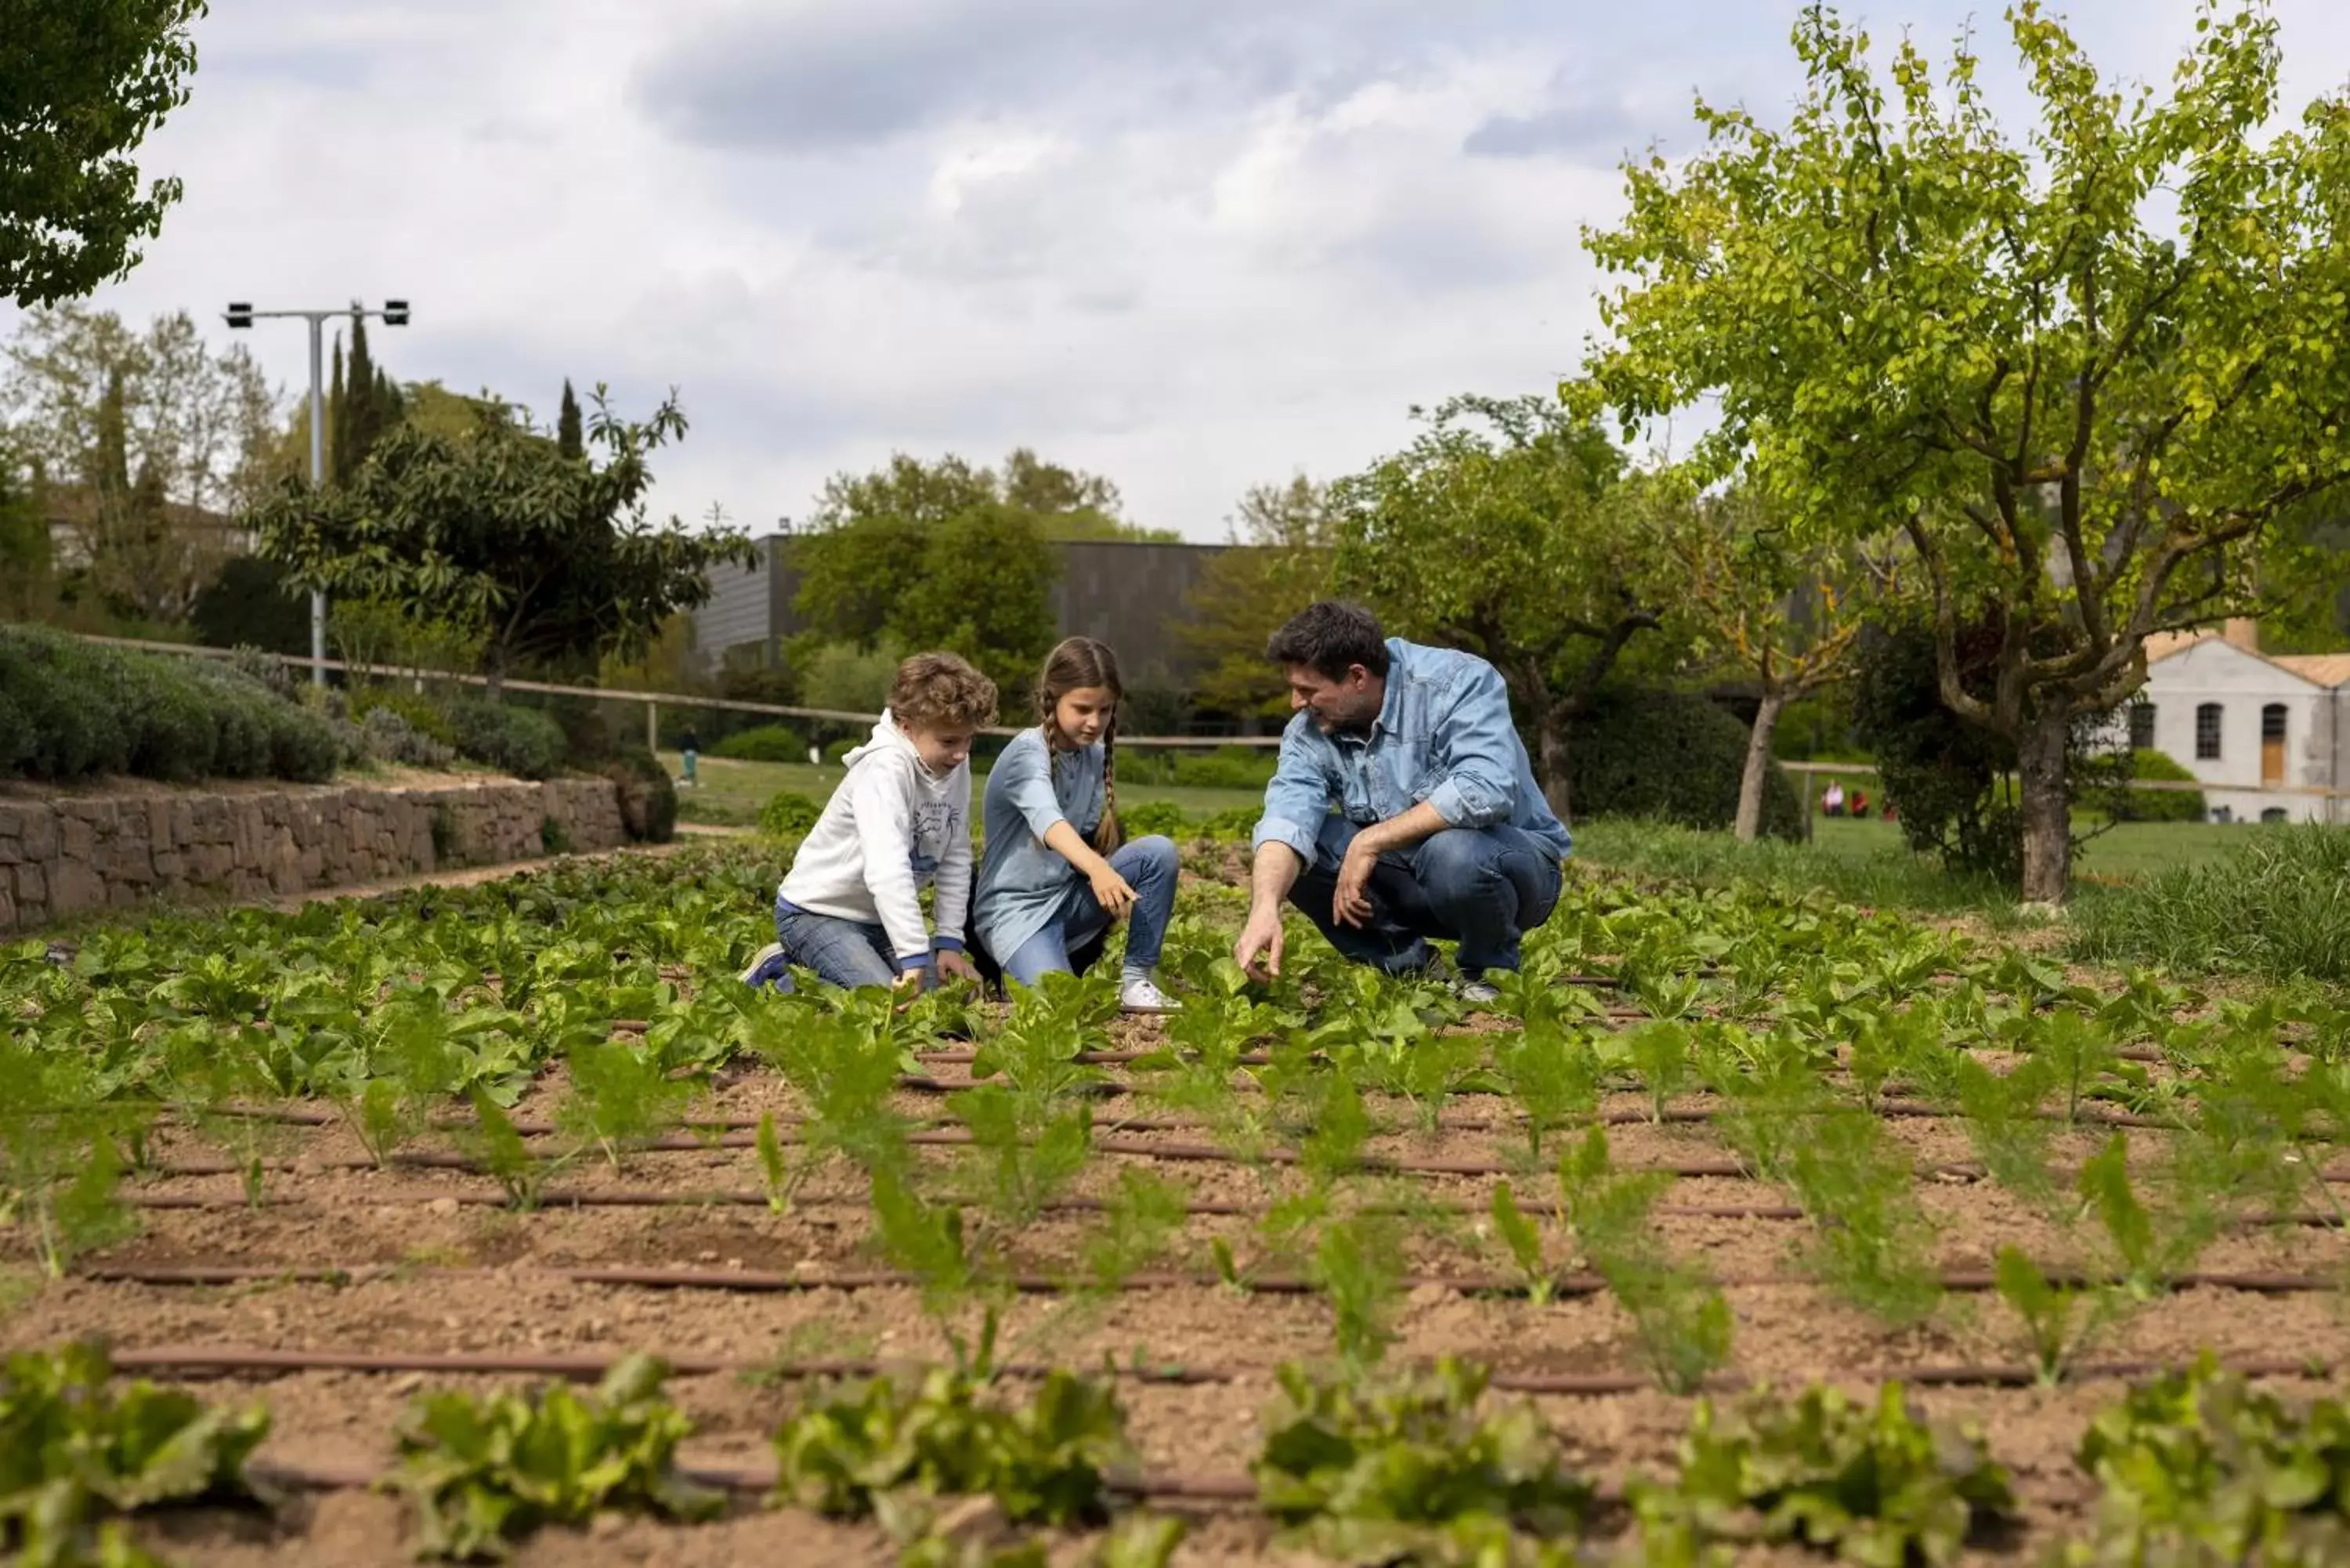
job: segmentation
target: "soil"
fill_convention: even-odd
[[[671,1385],[695,1426],[687,1463],[760,1467],[775,1426],[817,1386],[788,1369],[823,1359],[926,1362],[951,1354],[944,1331],[909,1283],[814,1284],[879,1267],[865,1184],[838,1165],[812,1169],[783,1211],[769,1208],[751,1137],[577,1162],[554,1178],[544,1207],[517,1212],[484,1175],[400,1160],[373,1169],[349,1130],[333,1124],[245,1127],[252,1143],[224,1147],[220,1129],[165,1126],[151,1141],[151,1160],[229,1173],[149,1175],[137,1183],[139,1233],[88,1257],[0,1321],[0,1346],[16,1350],[98,1334],[123,1351],[235,1347],[320,1353],[619,1355],[643,1348],[706,1366]],[[1090,1161],[1069,1195],[1107,1200],[1128,1171],[1147,1171],[1201,1204],[1244,1206],[1249,1214],[1193,1214],[1149,1270],[1188,1281],[1104,1293],[1025,1292],[1003,1303],[1002,1355],[1115,1374],[1144,1470],[1187,1477],[1245,1479],[1283,1363],[1330,1356],[1333,1314],[1319,1296],[1239,1292],[1213,1279],[1217,1242],[1250,1274],[1293,1278],[1310,1266],[1314,1231],[1283,1252],[1264,1241],[1258,1213],[1306,1185],[1296,1166],[1159,1154],[1217,1142],[1216,1131],[1184,1120],[1149,1096],[1149,1078],[1114,1065],[1093,1108],[1095,1134],[1120,1149]],[[2022,1360],[2022,1328],[1995,1293],[1953,1290],[1924,1323],[1889,1324],[1816,1277],[1825,1216],[1727,1218],[1687,1210],[1799,1203],[1789,1189],[1732,1174],[1672,1179],[1655,1221],[1664,1247],[1721,1281],[1737,1325],[1729,1374],[1783,1388],[1823,1380],[1867,1396],[1880,1378]],[[1510,1376],[1648,1376],[1635,1325],[1607,1293],[1565,1293],[1547,1303],[1442,1282],[1513,1272],[1485,1217],[1502,1175],[1438,1172],[1358,1176],[1350,1193],[1434,1204],[1405,1223],[1404,1267],[1421,1279],[1394,1304],[1390,1364],[1461,1355]],[[2350,1320],[2339,1288],[2259,1291],[2196,1284],[2148,1301],[2088,1348],[2090,1361],[2183,1363],[2200,1354],[2334,1370],[2267,1382],[2292,1398],[2340,1393],[2350,1372]],[[2029,1563],[2081,1526],[2093,1494],[2072,1456],[2089,1421],[2125,1385],[2097,1376],[2054,1388],[1914,1386],[1910,1397],[1930,1417],[1976,1425],[2014,1476],[2024,1527],[1970,1551],[1970,1561]],[[262,1461],[381,1473],[402,1412],[421,1389],[525,1387],[526,1376],[302,1369],[175,1378],[213,1400],[261,1399],[275,1421]],[[369,1568],[412,1562],[411,1530],[399,1498],[349,1490],[294,1493],[272,1512],[196,1510],[141,1522],[141,1542],[184,1568],[315,1563]],[[886,1565],[897,1552],[878,1526],[834,1522],[743,1495],[722,1521],[691,1527],[617,1520],[532,1539],[513,1558],[525,1568],[767,1562]],[[1962,1124],[1920,1116],[1885,1116],[1882,1138],[1913,1170],[1912,1196],[1934,1264],[1981,1272],[2012,1242],[2047,1266],[2102,1267],[2082,1236],[1987,1179]],[[1554,1132],[1537,1161],[1512,1101],[1462,1094],[1430,1118],[1401,1098],[1367,1095],[1371,1155],[1501,1166],[1559,1272],[1580,1268],[1549,1171],[1572,1135]],[[1648,1389],[1533,1399],[1572,1465],[1605,1485],[1669,1471],[1696,1401]],[[1016,1273],[1073,1277],[1111,1221],[1101,1211],[1055,1208],[1024,1223],[991,1214],[972,1149],[924,1145],[925,1190],[963,1196],[966,1235]],[[1679,1096],[1654,1125],[1645,1096],[1607,1099],[1615,1165],[1725,1168],[1737,1158],[1707,1096]],[[2195,1260],[2203,1273],[2287,1273],[2350,1282],[2350,1237],[2337,1225],[2255,1222],[2251,1211]],[[1190,1504],[1182,1564],[1302,1563],[1248,1507]],[[2052,1129],[2051,1159],[2067,1171],[2120,1136],[2142,1192],[2157,1193],[2172,1134],[2087,1124]],[[734,1070],[693,1114],[789,1126],[806,1108],[775,1075]],[[588,1282],[561,1272],[598,1267],[689,1269],[717,1277],[689,1289]],[[164,1284],[89,1277],[107,1270],[222,1267],[265,1272],[234,1285]],[[515,1109],[523,1123],[552,1120],[566,1091],[552,1072]],[[1156,1021],[1117,1025],[1116,1048],[1146,1051],[1165,1042]],[[277,1161],[253,1206],[235,1170],[256,1150]],[[901,1112],[937,1122],[949,1103],[938,1091],[899,1095]],[[798,1289],[720,1289],[726,1274],[794,1276]],[[267,1276],[329,1266],[355,1272],[342,1283]],[[1079,1562],[1091,1542],[1075,1535],[1055,1545],[1055,1563]],[[407,1147],[446,1155],[461,1146],[443,1130]],[[622,1189],[662,1202],[566,1203]],[[1188,1383],[1129,1375],[1138,1367],[1215,1376]],[[969,1079],[962,1064],[926,1069],[949,1085]],[[1286,1115],[1260,1094],[1234,1106]]]

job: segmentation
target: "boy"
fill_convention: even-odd
[[[775,917],[778,940],[759,953],[743,977],[748,984],[788,990],[790,966],[806,968],[832,985],[920,987],[941,979],[975,979],[962,940],[972,883],[970,751],[977,732],[996,714],[996,688],[967,662],[951,654],[926,652],[901,663],[886,708],[868,742],[847,754],[847,774],[802,845],[778,890]],[[935,881],[935,934],[926,930],[919,899],[920,886]]]

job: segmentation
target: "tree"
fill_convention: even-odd
[[[1759,697],[1744,763],[1733,832],[1741,842],[1753,842],[1760,835],[1777,722],[1787,706],[1842,680],[1848,672],[1865,615],[1890,587],[1894,572],[1888,552],[1841,544],[1801,544],[1775,511],[1748,493],[1735,492],[1697,500],[1680,524],[1666,531],[1667,549],[1681,577],[1680,613],[1698,633],[1698,655],[1717,658],[1753,681]]]
[[[171,111],[185,102],[197,57],[189,27],[208,9],[203,0],[0,0],[0,296],[31,307],[78,296],[126,274],[140,260],[140,242],[160,235],[164,213],[182,194],[178,180],[158,180],[143,188],[131,154]]]
[[[575,459],[584,457],[585,448],[581,411],[571,383],[567,377],[564,383],[558,416],[556,435],[558,450],[564,456]]]
[[[1467,397],[1452,399],[1424,418],[1428,428],[1411,446],[1332,487],[1338,535],[1336,585],[1367,600],[1399,634],[1440,640],[1477,650],[1502,672],[1520,718],[1534,732],[1536,770],[1555,811],[1567,812],[1569,730],[1637,633],[1662,624],[1664,594],[1652,582],[1655,498],[1647,481],[1625,478],[1622,455],[1595,425],[1569,417],[1554,399]]]
[[[50,549],[48,530],[36,478],[0,444],[0,619],[31,620],[47,606],[49,595]]]
[[[342,451],[349,417],[346,410],[346,392],[342,341],[338,332],[332,342],[329,375],[324,393],[325,435],[324,454],[327,481],[338,485],[348,483],[350,469],[343,462]]]
[[[1185,599],[1185,618],[1177,628],[1177,639],[1205,669],[1192,684],[1200,705],[1228,713],[1262,718],[1285,717],[1289,709],[1284,677],[1264,657],[1272,632],[1295,613],[1325,595],[1336,536],[1328,490],[1300,474],[1284,485],[1256,484],[1244,494],[1227,531],[1231,547],[1207,559]]]
[[[155,317],[143,333],[135,333],[114,314],[68,306],[27,313],[5,349],[5,374],[0,374],[0,407],[26,461],[38,461],[51,475],[80,479],[96,461],[101,408],[110,377],[121,378],[124,431],[130,463],[157,470],[169,500],[178,506],[225,515],[252,504],[271,483],[277,460],[277,397],[243,344],[214,353],[185,311]]]
[[[1025,690],[1055,629],[1049,595],[1060,566],[1049,545],[1054,523],[1117,499],[1114,487],[1017,453],[1006,468],[1020,477],[1019,493],[1033,505],[1078,509],[1043,512],[1010,502],[1000,476],[951,454],[929,464],[901,453],[868,474],[837,474],[827,483],[812,519],[815,531],[794,541],[793,558],[802,576],[795,605],[815,642],[832,641],[868,654],[886,643],[907,648],[949,647],[969,658],[1010,693]]]
[[[1708,146],[1679,167],[1656,157],[1627,170],[1630,213],[1619,231],[1586,236],[1596,259],[1627,280],[1602,306],[1613,340],[1594,351],[1579,406],[1610,406],[1631,426],[1718,396],[1721,421],[1699,450],[1711,472],[1742,472],[1809,538],[1850,538],[1900,528],[1933,604],[1941,700],[1960,719],[2014,744],[2019,774],[2023,896],[2055,902],[2069,892],[2071,846],[2067,746],[2077,720],[2114,710],[2144,682],[2146,637],[2253,607],[2252,570],[2272,518],[2350,478],[2350,358],[2338,351],[2350,257],[2350,99],[2328,96],[2274,135],[2279,55],[2273,21],[2208,0],[2168,101],[2108,88],[2063,27],[2020,0],[2008,19],[2041,121],[2028,147],[2012,145],[1995,124],[1965,42],[1939,85],[1921,53],[1905,41],[1891,65],[1899,109],[1890,113],[1862,37],[1813,5],[1794,33],[1809,84],[1786,130],[1767,130],[1747,111],[1697,106]],[[1960,638],[1997,609],[2000,637],[1984,689],[1961,680]]]
[[[454,438],[407,424],[384,437],[345,489],[314,490],[295,479],[253,517],[267,556],[288,565],[298,586],[393,603],[417,626],[443,621],[479,635],[493,696],[501,696],[504,674],[525,661],[570,666],[639,657],[669,617],[708,602],[710,567],[720,563],[754,564],[748,539],[731,528],[689,534],[674,516],[658,529],[647,522],[643,499],[651,483],[650,454],[684,433],[686,421],[671,398],[641,425],[614,416],[599,386],[588,439],[603,461],[573,462],[493,400],[478,406],[473,430]]]

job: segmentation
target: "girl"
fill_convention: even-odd
[[[954,655],[927,652],[901,663],[886,709],[867,743],[847,754],[847,773],[801,846],[778,891],[775,912],[777,940],[759,953],[743,977],[746,982],[787,991],[793,964],[813,970],[827,983],[842,987],[926,985],[935,979],[977,978],[964,954],[963,924],[971,888],[970,753],[975,734],[995,716],[996,688],[983,675]],[[935,935],[926,926],[918,896],[922,884],[935,881]]]
[[[1112,650],[1095,639],[1080,637],[1066,639],[1049,654],[1035,695],[1039,723],[1007,744],[990,774],[983,799],[984,846],[974,898],[977,933],[1010,979],[1032,986],[1046,972],[1071,972],[1070,956],[1124,916],[1129,920],[1120,992],[1123,1012],[1162,1014],[1177,1009],[1153,978],[1177,892],[1178,855],[1171,840],[1151,836],[1122,846],[1115,804],[1115,724],[1122,687]]]

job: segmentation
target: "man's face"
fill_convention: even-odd
[[[1367,733],[1377,721],[1385,699],[1385,680],[1372,675],[1361,665],[1353,665],[1343,679],[1334,680],[1307,666],[1289,666],[1284,669],[1294,711],[1309,711],[1317,728],[1326,735],[1336,732]]]

